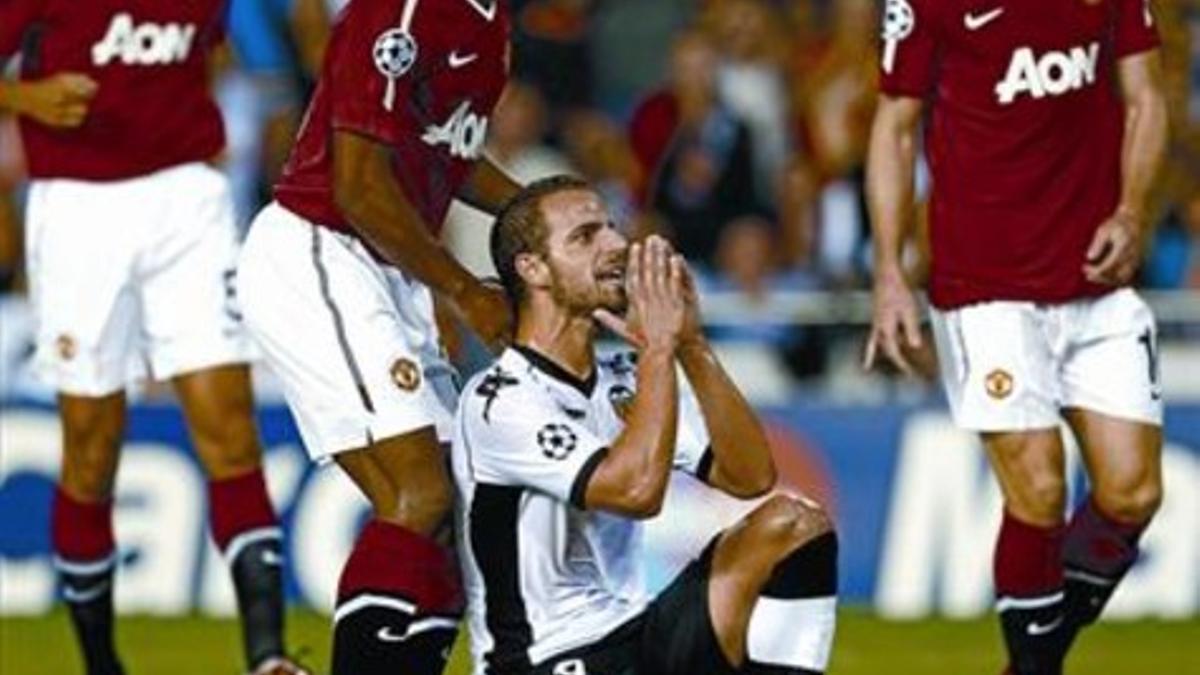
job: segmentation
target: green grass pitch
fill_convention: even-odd
[[[992,621],[952,622],[948,621],[884,622],[860,610],[843,610],[829,675],[945,675],[974,674],[997,675],[1001,667],[998,630]],[[119,641],[130,675],[238,675],[237,625],[232,621],[201,618],[166,619],[150,617],[126,617],[118,623]],[[1105,623],[1090,630],[1081,639],[1068,665],[1067,675],[1200,675],[1200,621],[1174,622]],[[0,675],[74,675],[81,673],[65,613],[59,612],[45,618],[0,618]],[[327,672],[329,644],[327,618],[311,612],[293,611],[289,616],[288,633],[291,644],[317,673]],[[449,674],[464,675],[468,672],[461,640]]]

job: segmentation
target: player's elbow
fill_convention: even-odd
[[[657,484],[653,481],[640,481],[632,486],[625,492],[621,510],[627,516],[638,519],[649,519],[657,516],[662,510],[665,500],[666,488],[665,483]]]
[[[777,481],[777,470],[772,462],[764,467],[737,481],[729,483],[725,492],[737,498],[748,500],[762,497],[773,489]]]

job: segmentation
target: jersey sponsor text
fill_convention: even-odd
[[[1076,46],[1067,51],[1050,51],[1037,57],[1031,47],[1021,47],[1014,52],[1004,79],[996,85],[995,91],[1000,105],[1012,104],[1022,93],[1027,93],[1034,99],[1061,95],[1095,83],[1100,49],[1099,42],[1093,42],[1086,46]]]
[[[93,64],[99,67],[106,66],[116,58],[126,65],[162,65],[185,62],[189,56],[197,28],[194,24],[162,23],[147,22],[135,25],[132,16],[126,11],[115,15],[110,23],[103,39],[93,45],[91,53]]]

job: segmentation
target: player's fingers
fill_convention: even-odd
[[[671,294],[676,297],[682,298],[685,291],[685,284],[684,280],[685,270],[685,265],[683,257],[678,254],[670,254],[669,259],[669,281]]]
[[[871,370],[875,362],[877,350],[877,338],[874,328],[869,335],[864,352],[862,363],[863,370]]]
[[[901,317],[902,328],[909,348],[915,349],[921,347],[922,339],[920,325],[920,321],[914,308],[908,307],[902,312]]]
[[[77,100],[86,100],[92,98],[98,90],[98,83],[90,77],[81,73],[64,73],[60,80],[63,84],[63,87],[68,96]]]
[[[1103,226],[1097,230],[1092,239],[1086,253],[1086,259],[1089,264],[1096,264],[1105,257],[1107,251],[1112,245],[1110,233],[1111,229]]]
[[[903,373],[910,376],[913,375],[913,369],[905,357],[897,339],[894,334],[892,337],[883,341],[883,348],[884,352],[892,363]]]
[[[642,272],[642,251],[643,247],[641,243],[633,243],[630,247],[628,255],[626,277],[627,293],[632,301],[639,301],[643,287]]]
[[[610,331],[631,344],[636,346],[640,344],[640,340],[629,327],[627,322],[622,318],[614,314],[608,310],[603,308],[596,310],[593,314],[593,318],[599,323]]]

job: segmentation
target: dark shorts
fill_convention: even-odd
[[[708,598],[708,584],[715,538],[697,559],[691,562],[643,612],[595,643],[556,655],[533,669],[534,675],[730,675],[738,671],[727,662],[721,650],[710,617]]]

